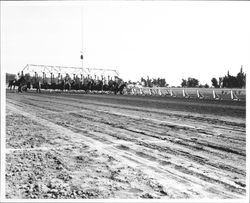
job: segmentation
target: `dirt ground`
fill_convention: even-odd
[[[174,98],[161,98],[136,96],[94,95],[45,94],[27,93],[7,93],[6,108],[6,198],[20,199],[25,198],[58,198],[79,199],[83,198],[92,199],[115,198],[121,199],[154,198],[178,199],[195,198],[209,198],[213,199],[234,198],[246,198],[246,137],[245,102],[225,101],[209,101],[189,100]]]

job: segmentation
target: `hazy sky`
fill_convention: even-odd
[[[17,73],[28,63],[39,64],[73,66],[81,66],[80,53],[82,44],[81,35],[81,8],[83,8],[83,32],[84,66],[92,68],[108,68],[117,69],[123,79],[139,80],[141,76],[164,77],[170,85],[180,85],[182,78],[193,77],[198,78],[202,84],[207,83],[211,86],[211,78],[225,75],[228,69],[234,76],[239,70],[242,64],[245,71],[250,67],[250,4],[246,2],[135,2],[116,2],[112,1],[104,2],[48,2],[1,2],[1,68],[11,73]]]

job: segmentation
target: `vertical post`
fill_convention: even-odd
[[[231,100],[234,100],[233,93],[232,89],[231,92]]]
[[[43,74],[43,82],[44,84],[45,75],[44,71]]]
[[[51,84],[54,82],[52,81],[53,79],[53,73],[51,73]]]
[[[81,7],[81,61],[82,65],[81,63],[83,69],[83,7]]]
[[[60,73],[58,73],[58,84],[60,81]]]
[[[213,99],[217,100],[221,99],[220,98],[213,89]]]

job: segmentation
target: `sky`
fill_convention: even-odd
[[[26,64],[37,64],[71,66],[81,66],[80,53],[83,46],[84,67],[117,69],[124,80],[138,81],[142,77],[157,77],[166,78],[167,83],[171,86],[179,86],[183,78],[193,77],[198,79],[203,84],[208,83],[210,86],[212,77],[224,76],[229,69],[231,75],[237,75],[242,64],[245,73],[250,66],[250,4],[246,2],[179,2],[146,1],[128,2],[121,1],[93,2],[27,2],[1,2],[1,70],[16,74],[24,68]]]

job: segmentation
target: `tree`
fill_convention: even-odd
[[[144,81],[146,85],[146,86],[151,87],[154,85],[155,86],[163,87],[167,87],[169,85],[166,83],[166,79],[164,78],[155,78],[149,79],[151,78],[147,77],[147,80],[146,80],[142,78],[141,77],[141,81]]]
[[[158,83],[160,87],[167,87],[168,85],[166,82],[165,78],[158,78]]]
[[[223,79],[222,82],[222,87],[231,88],[235,88],[239,86],[237,78],[229,74],[229,70],[228,73]]]
[[[187,80],[186,79],[182,79],[181,87],[182,86],[183,87],[187,87]]]
[[[236,75],[238,76],[234,76],[230,75],[229,70],[227,74],[227,75],[222,78],[222,87],[231,88],[240,88],[245,87],[246,81],[246,75],[243,71],[241,66],[240,72]]]
[[[209,85],[206,83],[204,86],[204,88],[209,88]]]
[[[187,87],[197,87],[199,84],[199,80],[194,78],[190,78],[189,76],[187,83]]]
[[[199,84],[199,86],[197,87],[202,88],[209,88],[209,85],[206,83],[205,85]]]
[[[220,87],[216,78],[212,78],[211,83],[212,81],[212,86],[216,87],[214,88],[219,88]]]
[[[238,82],[238,85],[240,88],[245,87],[246,83],[246,75],[243,71],[242,65],[239,73],[238,73],[236,77]]]

